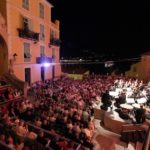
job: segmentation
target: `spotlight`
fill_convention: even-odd
[[[46,67],[49,67],[50,65],[50,63],[44,63],[45,68]]]

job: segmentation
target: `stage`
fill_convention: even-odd
[[[115,111],[116,107],[114,106],[113,105],[113,109],[112,111],[109,107],[108,111],[107,111],[100,109],[100,107],[102,104],[100,100],[98,104],[98,101],[95,105],[94,103],[94,119],[98,119],[102,121],[101,122],[104,126],[105,128],[115,133],[120,134],[121,134],[122,129],[122,125],[130,124],[133,122],[130,120],[125,120],[121,118],[120,118],[119,114]]]

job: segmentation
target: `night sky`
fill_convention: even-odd
[[[61,23],[60,30],[62,44],[61,45],[61,56],[79,56],[88,55],[93,56],[105,54],[112,55],[116,55],[120,57],[132,58],[137,56],[141,53],[150,50],[150,0],[144,0],[139,2],[138,0],[99,0],[90,1],[86,0],[49,0],[54,6],[52,13],[53,19],[59,19]]]

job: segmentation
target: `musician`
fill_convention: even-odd
[[[126,97],[125,92],[121,92],[119,95],[119,96],[116,100],[116,104],[114,104],[118,107],[120,107],[120,104],[124,104],[126,101]]]
[[[147,101],[146,103],[149,107],[150,105],[150,95],[147,96]]]
[[[107,90],[102,96],[102,100],[103,106],[102,104],[101,109],[105,110],[109,109],[107,108],[110,107],[112,103],[110,97],[109,92]]]
[[[135,114],[135,118],[137,123],[139,124],[144,122],[146,118],[145,112],[146,112],[142,104],[140,107],[140,109],[136,109]]]

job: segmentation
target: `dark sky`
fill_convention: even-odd
[[[62,45],[61,43],[61,56],[80,56],[85,54],[90,55],[106,53],[107,54],[113,54],[124,57],[133,57],[143,52],[150,50],[150,0],[140,0],[142,1],[134,0],[95,0],[91,1],[85,0],[48,0],[56,7],[52,10],[53,18],[59,19],[61,23],[60,29]]]

